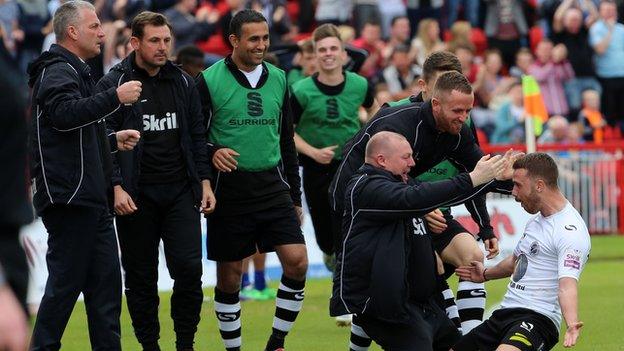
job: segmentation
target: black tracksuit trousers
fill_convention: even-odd
[[[61,346],[61,338],[71,314],[79,294],[83,293],[87,315],[90,341],[92,350],[121,350],[120,340],[121,278],[118,252],[112,217],[107,209],[81,206],[51,205],[42,212],[42,219],[48,233],[48,249],[46,258],[49,275],[34,327],[31,350],[59,350]]]
[[[302,160],[303,172],[303,187],[306,200],[310,213],[317,243],[323,253],[330,255],[334,253],[334,240],[336,227],[332,225],[331,210],[329,202],[328,192],[329,186],[340,164],[337,160],[327,165],[321,165],[310,159]]]
[[[130,215],[116,217],[125,277],[125,291],[128,307],[137,339],[146,349],[155,346],[159,337],[160,327],[158,317],[159,298],[157,289],[159,244],[162,238],[167,266],[174,283],[171,301],[171,314],[177,339],[175,344],[178,349],[191,348],[200,318],[200,312],[203,299],[201,284],[202,266],[200,214],[188,181],[160,184],[142,184],[135,202],[138,210]]]

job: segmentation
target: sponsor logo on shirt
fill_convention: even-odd
[[[413,218],[412,220],[413,228],[414,226],[413,234],[416,235],[425,235],[426,233],[426,229],[423,220],[420,218]]]
[[[567,267],[579,270],[581,265],[581,255],[579,250],[571,250],[567,252],[566,251],[564,258],[564,267]]]
[[[167,112],[164,118],[156,118],[156,115],[152,114],[153,115],[144,114],[142,118],[143,120],[143,131],[162,131],[176,129],[178,128],[177,117],[175,112]]]
[[[276,125],[277,123],[276,118],[256,118],[264,115],[263,107],[263,103],[261,94],[257,92],[249,92],[247,95],[247,116],[239,118],[233,118],[228,121],[228,125],[233,126],[255,126]],[[246,118],[248,116],[253,118]]]
[[[565,225],[564,228],[569,231],[576,231],[577,229],[578,228],[574,225],[570,225],[572,224],[568,225]]]

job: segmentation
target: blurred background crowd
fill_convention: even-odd
[[[164,13],[173,25],[175,40],[174,59],[190,74],[195,75],[230,52],[228,26],[233,14],[244,8],[256,9],[264,14],[270,24],[271,44],[269,59],[287,71],[290,83],[314,73],[314,54],[309,37],[315,27],[325,22],[338,25],[351,58],[346,68],[364,75],[375,87],[376,97],[379,103],[400,99],[419,92],[417,83],[424,60],[432,51],[447,50],[456,53],[462,64],[463,72],[474,86],[476,99],[472,115],[482,143],[498,144],[524,142],[526,114],[520,77],[531,74],[537,81],[549,116],[538,142],[555,143],[603,142],[622,138],[624,112],[624,0],[619,0],[357,0],[93,0],[106,34],[106,43],[101,55],[89,62],[97,80],[129,53],[129,24],[134,16],[145,9]],[[51,20],[55,10],[64,0],[0,0],[0,18],[1,54],[14,62],[16,68],[25,74],[28,63],[55,42]]]

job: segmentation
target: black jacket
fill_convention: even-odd
[[[120,104],[115,87],[94,94],[94,82],[91,76],[89,66],[68,50],[56,44],[29,65],[29,85],[33,88],[32,99],[32,108],[31,171],[34,178],[35,193],[33,200],[36,210],[40,213],[50,204],[66,204],[107,208],[107,180],[112,166],[110,152],[111,146],[114,152],[117,146],[114,133],[108,133],[108,142],[104,119],[119,109]]]
[[[382,108],[353,138],[346,143],[343,149],[343,160],[330,186],[329,191],[330,204],[333,210],[339,212],[343,209],[343,201],[347,182],[351,177],[364,163],[365,147],[371,136],[380,131],[391,131],[402,135],[411,143],[415,164],[410,173],[410,177],[416,177],[442,161],[448,159],[462,172],[471,171],[479,160],[484,154],[478,145],[470,127],[464,124],[459,135],[455,135],[437,130],[430,102],[413,102],[406,105]],[[475,219],[480,228],[480,235],[486,239],[492,237],[493,233],[485,205],[485,199],[481,196],[472,199],[465,205]],[[496,182],[495,191],[510,194],[513,186],[511,182]]]
[[[423,245],[428,245],[420,253],[427,253],[428,257],[422,257],[431,267],[431,275],[424,278],[423,286],[411,287],[407,284],[408,265],[410,252],[406,245],[407,236],[413,229],[412,220],[425,214],[438,207],[460,204],[479,193],[486,191],[493,182],[474,188],[468,173],[462,173],[450,179],[436,182],[423,182],[410,178],[409,185],[387,171],[365,164],[354,174],[346,187],[345,198],[345,208],[342,226],[344,235],[341,249],[337,253],[333,284],[333,291],[330,303],[330,315],[335,316],[353,313],[360,315],[369,315],[383,321],[394,323],[407,323],[409,319],[406,308],[411,289],[430,288],[424,294],[424,299],[430,298],[437,292],[436,287],[435,260],[430,241],[422,241]]]
[[[294,135],[293,120],[289,102],[289,93],[286,89],[281,114],[281,123],[279,128],[281,160],[276,167],[265,171],[252,172],[237,170],[228,173],[215,171],[214,178],[214,191],[219,205],[215,211],[215,215],[226,213],[231,215],[249,213],[282,204],[291,202],[296,206],[301,206],[301,183],[297,155],[294,142]],[[212,115],[212,100],[209,89],[202,74],[196,78],[196,85],[201,99],[202,111],[208,134]],[[224,61],[227,67],[239,84],[250,88],[248,80],[232,60],[230,55]],[[208,156],[211,161],[216,150],[229,146],[208,143]],[[261,88],[268,78],[268,68],[263,64],[263,71],[256,87]],[[215,85],[221,82],[210,82]]]
[[[33,213],[27,183],[28,125],[26,112],[28,91],[23,75],[18,66],[10,57],[3,45],[0,41],[0,85],[4,89],[0,97],[0,150],[0,163],[4,167],[0,175],[0,209],[0,229],[0,237],[9,234],[5,227],[16,228],[31,221],[33,217]]]
[[[157,83],[157,89],[168,89],[172,94],[175,102],[179,127],[181,147],[184,157],[188,178],[192,186],[193,192],[197,201],[201,200],[202,191],[200,180],[211,180],[211,167],[207,154],[204,125],[199,96],[192,77],[169,61],[160,70]],[[113,164],[112,185],[121,185],[132,197],[136,199],[139,183],[139,176],[143,144],[141,139],[132,152],[120,152],[113,154]],[[135,103],[130,106],[124,106],[106,118],[108,127],[115,131],[127,129],[143,130],[143,113],[141,103]],[[128,81],[136,80],[137,73],[132,63],[136,55],[133,53],[116,65],[97,83],[96,91],[104,91],[117,87]]]

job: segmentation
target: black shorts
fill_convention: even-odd
[[[453,238],[457,235],[461,233],[471,233],[466,229],[458,222],[458,221],[454,219],[450,211],[443,211],[444,217],[446,221],[447,227],[443,232],[438,234],[431,232],[432,242],[435,250],[439,255],[447,247]]]
[[[257,251],[262,252],[274,251],[275,246],[290,244],[305,244],[305,242],[294,207],[293,203],[285,203],[262,210],[250,213],[237,215],[210,215],[207,219],[207,251],[209,259],[221,262],[238,261],[250,256]]]
[[[461,339],[453,348],[454,351],[485,350],[494,350],[501,344],[511,345],[516,347],[523,351],[543,351],[552,349],[557,343],[559,334],[554,324],[548,317],[528,309],[520,308],[504,308],[495,311],[491,317],[475,328]]]
[[[409,303],[410,323],[405,325],[387,323],[365,315],[358,318],[357,322],[363,329],[371,339],[387,351],[418,351],[447,350],[460,339],[460,334],[458,330],[446,314],[432,298],[429,302],[423,304]]]

